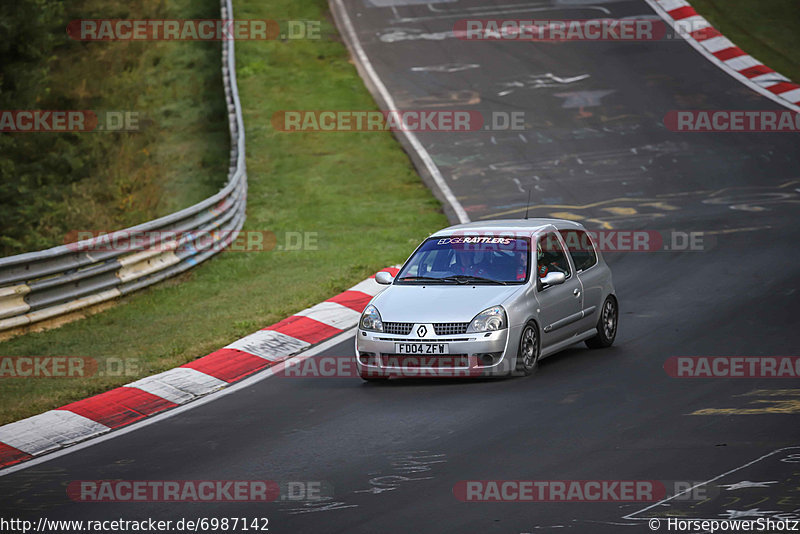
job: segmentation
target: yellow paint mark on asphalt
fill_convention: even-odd
[[[617,215],[634,215],[638,213],[635,208],[614,206],[615,207],[602,208],[603,210],[611,213]]]
[[[607,200],[581,205],[557,204],[535,205],[530,206],[530,210],[541,209],[567,209],[580,210],[589,209],[601,206],[623,202],[633,202],[638,203],[645,202],[658,202],[658,199],[635,198],[625,197],[620,197]],[[504,215],[523,212],[527,209],[523,207],[494,213],[481,217],[483,219],[489,219]]]
[[[775,390],[765,389],[760,389],[751,391],[739,396],[767,396],[765,397],[774,396],[800,396],[800,389],[779,389]]]
[[[592,219],[588,219],[585,221],[598,225],[600,228],[605,229],[613,229],[613,225],[610,223],[601,219],[597,219],[593,218]]]
[[[647,207],[651,207],[667,211],[673,211],[681,209],[676,206],[671,205],[664,202],[649,202],[641,205]]]
[[[559,204],[533,205],[527,209],[534,210],[562,209],[567,210],[585,210],[609,205],[613,210],[618,204],[629,203],[644,207],[648,207],[664,211],[674,211],[682,209],[663,201],[671,198],[676,199],[690,197],[699,197],[712,198],[744,190],[755,189],[751,187],[727,187],[716,190],[700,190],[658,194],[655,198],[644,198],[620,197],[581,205]],[[523,213],[527,208],[521,207],[480,216],[480,219],[491,219],[513,214]],[[779,189],[786,188],[800,184],[799,180],[792,180],[775,187]],[[795,201],[788,200],[783,203],[795,203]],[[653,216],[661,214],[647,214]]]
[[[635,119],[637,122],[640,118],[636,115],[628,114],[618,115],[619,116],[610,117],[603,115],[599,117],[602,122],[609,122],[624,119]]]
[[[689,415],[752,415],[775,414],[800,414],[800,400],[791,399],[789,400],[756,400],[750,404],[761,404],[766,406],[755,408],[712,408],[697,410]]]
[[[731,205],[730,207],[733,209],[737,209],[741,211],[754,212],[760,212],[767,211],[767,209],[760,206],[754,206],[747,204],[740,204],[738,205]]]
[[[657,195],[657,197],[662,198],[673,198],[677,197],[698,196],[710,194],[716,194],[716,192],[709,190],[693,190],[695,191],[690,191],[667,193],[662,193]]]
[[[738,228],[703,232],[704,234],[713,235],[721,235],[742,232],[746,232],[762,230],[770,229],[773,227],[766,225],[768,226],[750,227]]]
[[[651,517],[690,517],[690,511],[672,509],[667,511],[661,516],[657,515],[657,513]]]
[[[586,217],[569,212],[554,212],[549,214],[550,217],[564,219],[577,221],[582,220]]]

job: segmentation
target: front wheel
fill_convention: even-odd
[[[537,325],[532,320],[525,325],[520,338],[519,348],[516,360],[515,375],[522,376],[528,376],[534,373],[538,367],[540,352],[540,345]]]
[[[616,337],[618,321],[618,303],[614,296],[609,295],[604,302],[596,328],[598,332],[595,336],[586,340],[585,343],[589,348],[603,348],[610,347],[613,343]]]

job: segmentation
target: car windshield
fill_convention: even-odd
[[[508,284],[523,283],[528,280],[530,240],[526,238],[487,236],[449,236],[430,238],[421,245],[397,275],[396,282],[400,284],[430,283],[447,284],[469,283],[492,284]]]

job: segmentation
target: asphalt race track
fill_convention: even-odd
[[[384,384],[363,383],[359,378],[270,378],[121,436],[0,477],[3,504],[21,517],[78,519],[216,517],[269,517],[269,532],[497,533],[548,532],[649,532],[649,517],[756,518],[765,510],[800,517],[800,449],[782,451],[737,471],[732,471],[779,449],[800,446],[800,391],[797,379],[680,379],[668,377],[663,365],[670,356],[795,356],[800,345],[800,279],[797,214],[800,186],[800,138],[788,133],[675,133],[664,128],[663,117],[675,109],[777,110],[782,108],[725,74],[681,40],[649,42],[553,43],[463,41],[448,34],[457,20],[467,18],[616,18],[654,15],[644,1],[555,0],[535,2],[442,1],[431,4],[383,0],[347,1],[346,11],[373,66],[401,109],[468,109],[484,113],[525,111],[523,131],[421,132],[418,136],[472,220],[521,217],[532,188],[531,216],[570,216],[595,229],[704,232],[700,250],[604,253],[612,268],[621,308],[619,335],[613,348],[594,352],[580,345],[543,361],[536,376],[501,380],[397,380]],[[70,501],[65,490],[70,481],[100,479],[151,480],[278,480],[323,481],[332,498],[314,502],[236,503],[86,503]],[[650,508],[643,502],[495,503],[458,501],[452,488],[463,480],[659,480],[671,495],[683,482],[702,483],[724,474],[700,495]],[[352,355],[351,333],[316,357]],[[725,488],[744,481],[771,482],[761,487]]]

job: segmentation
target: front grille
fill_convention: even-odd
[[[436,335],[454,335],[465,334],[470,323],[433,323],[433,327]]]
[[[470,363],[468,354],[454,354],[423,356],[418,356],[402,354],[390,354],[384,353],[380,355],[382,366],[387,367],[414,368],[440,368],[469,367]]]
[[[383,322],[383,329],[384,333],[399,335],[408,335],[413,327],[413,323],[389,322]]]
[[[407,338],[401,339],[397,338],[385,337],[381,337],[377,339],[380,341],[402,342],[405,343],[438,343],[459,342],[463,342],[470,341],[471,338],[467,337],[461,338],[426,338],[428,339]]]

